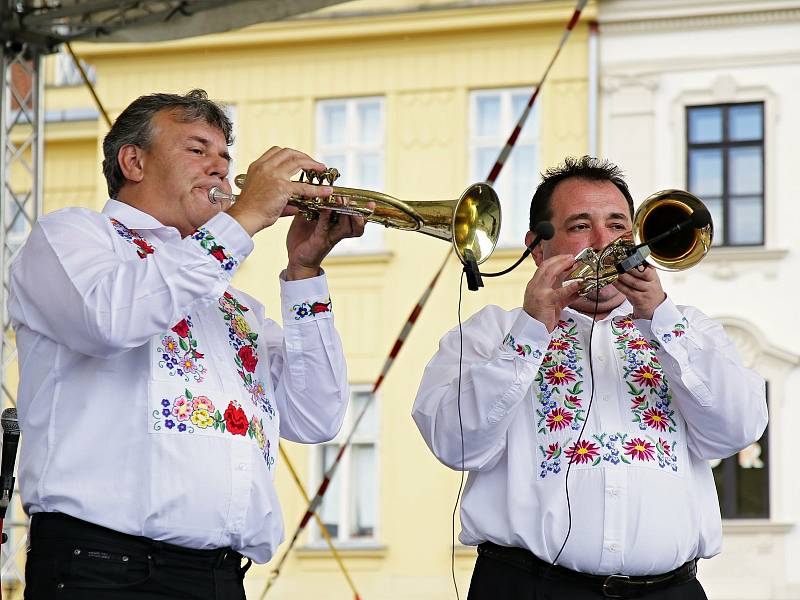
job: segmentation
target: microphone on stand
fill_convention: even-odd
[[[6,408],[0,416],[0,422],[3,431],[2,444],[2,458],[0,462],[0,520],[4,519],[12,496],[15,482],[14,473],[14,468],[19,440],[20,432],[16,408]]]

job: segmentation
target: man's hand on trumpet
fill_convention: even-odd
[[[322,170],[325,166],[301,151],[273,146],[249,166],[247,173],[247,184],[234,205],[226,213],[237,220],[251,237],[259,231],[274,224],[280,216],[296,215],[299,209],[286,205],[292,196],[321,197],[328,197],[333,190],[328,186],[313,185],[291,180],[292,177],[304,169]]]

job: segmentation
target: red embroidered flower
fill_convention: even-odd
[[[646,396],[642,395],[641,396],[637,396],[632,399],[632,407],[630,407],[634,410],[638,409],[641,405],[641,404],[646,402]]]
[[[671,332],[677,337],[680,337],[684,335],[685,333],[686,332],[682,329],[675,329]]]
[[[625,454],[635,459],[642,461],[649,461],[654,459],[654,446],[650,443],[640,438],[635,438],[624,444],[624,448]]]
[[[227,258],[223,247],[218,245],[213,245],[210,251],[210,254],[221,263],[225,261]]]
[[[557,385],[570,383],[576,380],[575,372],[563,365],[559,365],[550,369],[545,373],[545,377],[548,383],[553,386]]]
[[[573,419],[573,414],[559,407],[551,411],[547,416],[547,424],[550,431],[559,430],[563,429],[569,426]]]
[[[548,350],[556,350],[563,351],[569,349],[570,346],[569,343],[564,340],[551,340],[548,347]]]
[[[258,360],[258,356],[254,352],[252,346],[247,345],[241,347],[238,352],[239,357],[245,370],[251,373],[255,370]]]
[[[659,444],[662,448],[666,456],[670,456],[671,450],[671,448],[667,441],[659,437]]]
[[[624,329],[630,329],[634,327],[633,319],[629,316],[625,317],[619,318],[614,318],[614,322],[617,327]]]
[[[565,329],[569,327],[569,322],[564,320],[559,320],[557,323],[557,327],[561,329]]]
[[[655,387],[661,383],[661,374],[651,367],[645,365],[641,367],[633,373],[633,379],[637,384],[651,387]]]
[[[668,416],[658,408],[652,407],[643,412],[643,419],[647,426],[664,432],[668,426]]]
[[[599,451],[599,447],[595,444],[586,440],[580,440],[565,451],[565,455],[569,458],[570,463],[579,463],[577,464],[588,463],[598,456]]]
[[[139,248],[138,253],[141,258],[145,258],[149,254],[154,254],[154,248],[145,240],[141,238],[134,238],[133,243]]]
[[[564,399],[565,403],[569,403],[573,405],[578,408],[582,408],[582,401],[579,397],[571,395],[565,395]]]
[[[638,337],[628,342],[628,347],[632,349],[639,350],[645,350],[653,348],[648,341],[642,337]]]
[[[186,318],[177,323],[171,330],[173,331],[181,337],[184,338],[188,337],[189,333],[189,328]]]
[[[312,314],[318,314],[324,312],[328,312],[331,310],[330,303],[314,302],[311,306],[311,310]]]
[[[546,451],[546,460],[549,460],[561,453],[560,452],[560,446],[558,442],[556,442],[549,445]]]
[[[231,401],[225,411],[224,414],[227,430],[234,435],[245,435],[248,430],[249,422],[243,410],[235,401]]]

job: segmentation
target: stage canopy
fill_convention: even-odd
[[[0,40],[5,45],[26,45],[54,50],[60,43],[73,41],[114,42],[155,42],[222,32],[261,22],[281,20],[347,1],[343,0],[147,0],[141,1],[99,0],[0,0]]]

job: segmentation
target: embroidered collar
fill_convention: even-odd
[[[162,224],[154,217],[130,205],[114,199],[109,199],[102,210],[103,214],[122,223],[128,228],[132,230],[143,231],[148,230],[167,229],[174,230],[177,235],[177,230],[173,227],[169,227]]]
[[[605,318],[598,321],[598,323],[606,321],[610,321],[617,317],[630,315],[633,311],[633,307],[626,298],[620,305],[609,313]],[[581,320],[590,322],[591,316],[568,307],[567,306],[564,310],[568,317],[573,317],[576,321]]]

